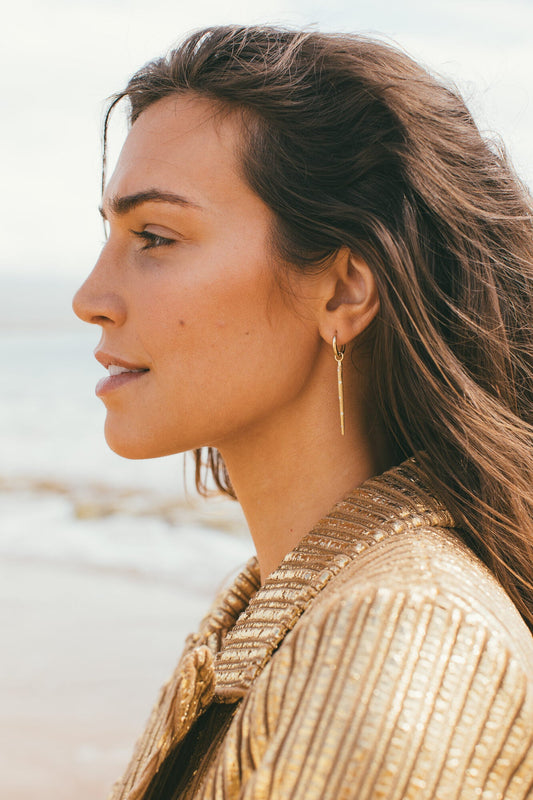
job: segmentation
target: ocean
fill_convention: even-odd
[[[221,576],[236,557],[252,551],[246,542],[244,521],[236,503],[219,498],[206,501],[198,497],[192,484],[193,464],[191,456],[179,456],[143,461],[128,461],[109,451],[103,436],[105,410],[93,389],[105,372],[92,355],[99,338],[99,329],[82,324],[70,311],[71,283],[30,278],[0,279],[0,291],[6,311],[0,324],[0,357],[2,365],[2,389],[0,395],[0,553],[21,558],[45,558],[116,569],[136,570],[145,576],[178,575],[183,559],[194,557],[198,542],[209,541],[209,553],[219,545],[228,555],[216,554],[214,569]]]

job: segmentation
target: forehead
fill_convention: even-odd
[[[185,196],[193,202],[205,207],[215,204],[223,198],[228,203],[244,194],[253,194],[239,173],[238,149],[241,129],[239,116],[235,113],[223,111],[212,101],[193,95],[168,97],[155,103],[144,111],[134,123],[128,135],[105,193],[106,198],[135,194],[154,187],[177,192]]]

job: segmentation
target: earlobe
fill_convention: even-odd
[[[374,318],[379,308],[379,297],[374,276],[366,262],[345,248],[341,248],[328,271],[329,275],[327,297],[321,311],[320,331],[324,339],[331,343],[335,334],[339,344],[346,344],[365,330]]]

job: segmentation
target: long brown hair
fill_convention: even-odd
[[[153,102],[175,93],[194,92],[242,113],[242,169],[250,186],[276,214],[273,246],[291,268],[312,271],[345,245],[372,267],[380,294],[380,311],[372,329],[372,385],[379,413],[394,445],[397,463],[415,452],[458,524],[463,537],[497,575],[533,631],[533,223],[531,199],[506,160],[502,149],[482,137],[457,90],[439,81],[403,53],[382,42],[351,35],[328,35],[266,27],[213,27],[193,34],[168,56],[145,65],[112,100],[105,121],[104,141],[111,110],[123,96],[129,99],[131,124]],[[206,457],[196,450],[197,487],[202,488],[202,464],[206,464],[220,489],[234,495],[220,454],[209,447]]]

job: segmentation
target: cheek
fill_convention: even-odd
[[[264,336],[269,327],[275,328],[279,321],[279,311],[276,302],[271,302],[275,289],[269,276],[264,273],[261,260],[252,263],[240,253],[229,259],[226,251],[225,260],[207,251],[204,258],[187,259],[185,264],[178,263],[170,269],[163,269],[154,275],[149,283],[139,286],[136,291],[138,324],[133,323],[142,338],[144,347],[155,359],[164,354],[170,355],[174,349],[184,355],[205,354],[207,346],[211,350],[220,348],[219,357],[226,352],[240,352],[244,344],[251,339]]]
[[[213,402],[218,413],[245,405],[243,411],[267,407],[278,402],[282,394],[291,393],[292,387],[303,380],[318,337],[311,333],[310,323],[293,309],[267,276],[250,274],[243,270],[236,277],[227,270],[223,281],[212,280],[209,285],[183,286],[179,292],[167,288],[164,305],[154,303],[146,325],[144,346],[153,361],[156,375],[170,402],[181,401],[190,409],[205,409]]]
[[[178,291],[169,286],[165,292],[145,293],[141,313],[131,323],[143,352],[147,354],[152,373],[143,388],[134,394],[120,395],[108,402],[106,437],[111,448],[131,459],[166,455],[207,445],[219,446],[244,432],[280,419],[277,412],[299,394],[308,382],[321,342],[315,328],[304,315],[296,314],[283,297],[266,282],[246,279],[241,275],[238,283],[212,281],[210,288],[192,292],[191,286]]]

